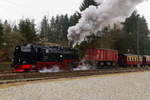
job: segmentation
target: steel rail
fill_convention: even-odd
[[[80,77],[85,76],[100,75],[111,74],[122,73],[137,72],[146,71],[150,71],[147,69],[140,69],[142,68],[138,69],[140,68],[136,69],[126,69],[123,68],[119,69],[106,69],[92,70],[76,71],[61,72],[49,73],[34,73],[36,72],[28,73],[14,73],[0,74],[0,84],[13,83],[19,82],[30,81],[42,80],[49,79],[53,79],[68,78]]]

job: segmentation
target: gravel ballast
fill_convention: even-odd
[[[96,76],[85,78],[79,78],[71,80],[68,79],[53,81],[50,80],[44,81],[31,82],[21,85],[17,85],[8,87],[4,87],[0,89],[0,100],[150,100],[150,72],[140,72],[142,73],[118,74],[114,75]]]

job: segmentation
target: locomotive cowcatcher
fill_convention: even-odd
[[[12,67],[14,67],[14,72],[21,72],[34,71],[38,71],[44,69],[44,68],[49,69],[53,68],[55,66],[59,67],[60,70],[71,70],[75,67],[77,66],[79,58],[78,55],[78,50],[76,49],[66,47],[56,46],[46,46],[40,45],[26,44],[28,45],[24,45],[16,46],[14,53]]]

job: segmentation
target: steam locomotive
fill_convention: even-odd
[[[76,65],[79,59],[78,54],[78,50],[76,49],[64,47],[58,46],[46,46],[38,45],[28,44],[26,45],[16,46],[14,53],[13,61],[12,66],[15,70],[13,71],[18,72],[34,71],[38,71],[44,69],[42,68],[50,69],[56,66],[61,70],[70,70],[75,67],[78,65]]]

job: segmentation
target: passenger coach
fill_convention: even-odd
[[[143,57],[141,56],[130,54],[119,54],[118,60],[118,64],[121,66],[137,66],[138,64],[142,65],[143,63]]]

